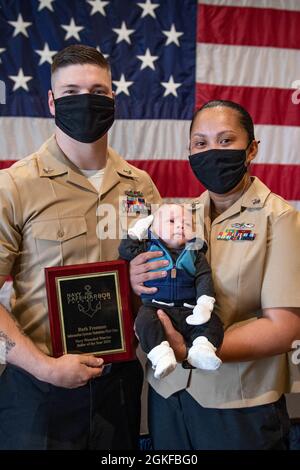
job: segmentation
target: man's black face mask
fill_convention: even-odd
[[[87,143],[91,143],[101,138],[110,128],[114,121],[114,111],[115,113],[114,99],[103,95],[87,94],[74,94],[54,99],[55,109],[55,123],[62,131],[70,137],[80,142]]]

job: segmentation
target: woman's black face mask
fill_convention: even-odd
[[[62,97],[54,100],[55,108],[55,123],[63,132],[72,138],[80,142],[87,143],[91,143],[101,138],[110,128],[114,121],[114,111],[115,113],[114,99],[103,95],[87,94],[76,94]]]
[[[246,161],[246,152],[251,142],[250,142],[246,149],[237,150],[235,149],[212,149],[194,154],[189,156],[189,161],[192,169],[196,177],[205,188],[214,193],[223,194],[228,192],[236,186],[242,179],[247,170]]]

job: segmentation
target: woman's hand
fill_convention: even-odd
[[[174,328],[172,323],[170,319],[166,313],[162,310],[158,310],[157,314],[164,328],[167,340],[174,351],[176,358],[178,362],[182,362],[186,359],[187,355],[187,348],[182,335]]]
[[[144,286],[144,282],[149,280],[158,279],[166,276],[168,272],[164,271],[155,271],[158,269],[168,266],[169,262],[166,260],[155,261],[151,262],[147,262],[148,260],[161,257],[163,253],[159,251],[149,252],[138,254],[130,263],[130,280],[133,291],[138,295],[145,294],[153,294],[157,292],[157,288],[148,288]]]

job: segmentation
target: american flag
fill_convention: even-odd
[[[53,120],[50,116],[47,104],[47,91],[50,86],[50,64],[55,52],[70,44],[81,43],[97,47],[110,60],[114,88],[116,95],[117,119],[110,132],[110,144],[123,156],[150,173],[164,198],[181,198],[198,196],[203,189],[192,174],[187,160],[189,125],[194,109],[210,99],[229,99],[239,102],[247,108],[254,118],[257,139],[261,140],[258,157],[251,173],[259,176],[272,190],[300,207],[300,127],[300,101],[296,87],[300,85],[300,0],[188,0],[0,0],[0,166],[4,167],[36,150],[53,131]]]

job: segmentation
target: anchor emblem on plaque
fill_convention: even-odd
[[[94,296],[92,292],[91,287],[90,285],[86,285],[84,288],[85,293],[84,294],[83,299],[85,300],[84,305],[82,304],[78,304],[78,310],[91,318],[93,318],[96,313],[101,310],[101,300],[97,300],[97,298],[94,302]]]

